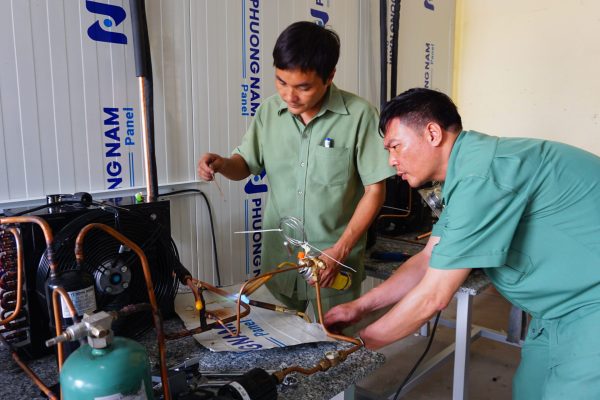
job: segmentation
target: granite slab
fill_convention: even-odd
[[[414,233],[409,240],[407,237],[394,238],[384,237],[378,237],[375,243],[367,252],[367,256],[365,260],[365,270],[367,275],[376,278],[384,280],[388,278],[393,274],[395,270],[401,267],[403,261],[392,261],[373,258],[372,255],[377,252],[390,253],[401,252],[409,255],[413,255],[419,252],[424,246],[427,240],[414,240]],[[473,269],[470,275],[457,291],[471,295],[477,295],[490,286],[491,282],[485,273],[480,269]]]
[[[199,359],[200,370],[213,371],[248,370],[258,367],[268,370],[276,370],[295,365],[307,368],[313,367],[328,351],[339,350],[350,347],[349,344],[338,342],[322,342],[306,344],[289,347],[254,351],[242,353],[236,352],[212,352],[200,345],[191,337],[166,342],[168,368],[176,366],[189,359]],[[366,349],[362,349],[348,356],[346,361],[325,372],[319,372],[310,376],[296,375],[299,384],[291,386],[279,385],[278,398],[284,400],[302,399],[313,400],[329,400],[382,365],[385,359],[383,355]],[[12,360],[8,351],[0,345],[0,399],[12,400],[43,399],[38,389]],[[53,385],[57,380],[56,363],[54,356],[47,356],[27,363],[46,385]],[[146,334],[139,340],[147,349],[151,361],[154,365],[158,357],[155,335],[153,330]],[[165,320],[165,329],[169,331],[182,329],[183,325],[178,319]]]

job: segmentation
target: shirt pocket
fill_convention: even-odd
[[[316,146],[315,153],[314,164],[312,170],[312,179],[317,183],[325,185],[341,185],[347,183],[350,169],[350,153],[349,149],[340,147],[338,148],[326,148],[322,146]]]
[[[532,264],[530,257],[526,254],[513,249],[509,249],[505,263],[503,266],[496,268],[490,268],[486,271],[495,284],[499,284],[514,285],[518,283],[530,272]]]

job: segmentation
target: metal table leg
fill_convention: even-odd
[[[467,293],[459,292],[456,295],[457,302],[456,325],[455,348],[453,385],[453,400],[463,400],[468,398],[468,378],[469,356],[471,337],[471,322],[472,296]]]

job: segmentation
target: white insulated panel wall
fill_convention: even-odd
[[[186,90],[191,89],[191,110],[189,116],[192,132],[190,146],[186,148],[191,166],[200,155],[207,151],[227,155],[238,145],[251,120],[254,106],[275,92],[271,52],[278,34],[289,24],[298,20],[315,20],[311,13],[328,19],[327,23],[340,34],[342,41],[342,54],[335,81],[340,87],[360,93],[360,85],[376,97],[377,78],[370,74],[378,68],[370,48],[361,55],[361,46],[366,49],[364,37],[369,38],[372,27],[371,3],[367,1],[335,2],[285,0],[261,1],[190,2],[188,15],[191,41],[188,46],[180,42],[177,58],[159,57],[160,50],[154,50],[157,44],[166,39],[164,32],[185,29],[165,8],[168,2],[148,2],[148,12],[163,26],[162,33],[151,31],[155,61],[164,60],[164,69],[160,72],[155,68],[156,75],[163,74],[165,91],[161,101],[165,100],[165,131],[184,129],[180,118],[170,118],[169,111],[173,113],[168,101],[170,91],[181,91],[173,98],[181,98]],[[199,185],[211,201],[214,215],[222,283],[238,282],[248,276],[256,274],[260,259],[260,235],[236,235],[232,232],[260,227],[266,196],[261,188],[268,182],[258,177],[241,182],[231,182],[218,175],[217,180],[224,193],[222,198],[215,183]],[[209,281],[214,281],[214,259],[206,206],[200,198],[189,197],[174,199],[178,213],[173,219],[173,230],[186,265],[194,265],[198,276]],[[184,69],[184,59],[189,60],[189,84],[181,85],[181,75],[166,70],[181,60],[179,68]]]
[[[236,235],[232,232],[259,226],[265,197],[262,187],[267,182],[259,177],[240,182],[230,182],[217,175],[224,197],[219,194],[216,184],[197,183],[195,164],[201,154],[208,151],[228,155],[239,142],[251,120],[252,106],[275,93],[271,52],[277,36],[289,24],[298,20],[324,22],[340,34],[342,46],[335,82],[340,87],[366,97],[377,106],[379,101],[379,1],[370,0],[146,0],[154,80],[154,113],[158,180],[163,192],[169,187],[202,189],[212,206],[222,285],[237,282],[256,272],[254,264],[260,261],[260,245],[250,236]],[[133,56],[129,2],[121,0],[0,0],[0,203],[0,209],[16,201],[41,199],[47,194],[86,191],[108,197],[144,187],[139,103]],[[184,264],[200,279],[215,283],[215,258],[206,203],[200,195],[171,196],[172,231]],[[125,35],[127,44],[92,40],[87,29],[97,22],[105,32]],[[404,0],[403,8],[421,11],[425,4],[419,0]],[[110,12],[106,14],[89,11],[90,3],[104,4]],[[120,23],[111,12],[125,11],[125,18]],[[410,16],[401,16],[401,30],[409,24]],[[453,1],[450,14],[443,17],[453,27]],[[424,54],[420,45],[417,63],[422,66]],[[115,125],[118,121],[118,134],[107,134]],[[121,168],[117,177],[113,176],[117,162]],[[133,125],[130,133],[127,129],[128,115]],[[401,32],[410,43],[412,35]],[[401,66],[412,59],[400,59]]]

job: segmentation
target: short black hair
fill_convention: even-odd
[[[288,70],[300,69],[301,71],[305,72],[314,70],[323,81],[325,83],[335,68],[339,58],[340,50],[340,40],[338,35],[334,31],[311,22],[305,21],[300,21],[292,24],[285,29],[279,36],[277,40],[273,51],[274,65],[277,69]]]
[[[429,122],[434,122],[438,124],[445,130],[459,133],[462,129],[462,122],[456,106],[450,98],[444,93],[429,89],[423,88],[412,88],[400,94],[388,102],[383,108],[381,112],[379,126],[381,136],[384,136],[389,123],[396,118],[401,118],[404,124],[414,129],[418,130],[425,127]]]

